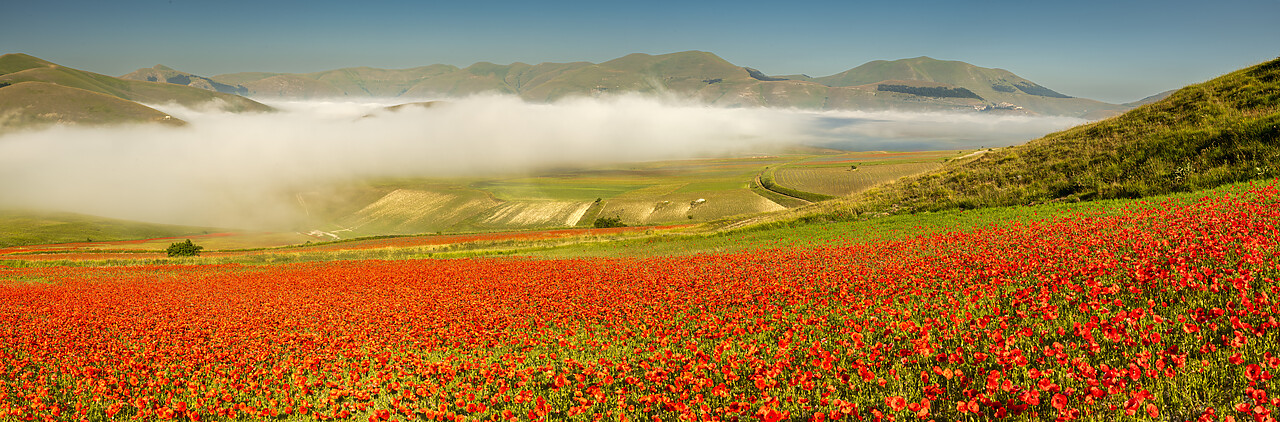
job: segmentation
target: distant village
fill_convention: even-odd
[[[1023,107],[1010,103],[1006,102],[1002,102],[997,104],[988,104],[974,105],[973,108],[977,111],[1011,110],[1022,110]]]

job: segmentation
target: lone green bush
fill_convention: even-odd
[[[198,256],[203,247],[193,244],[188,238],[185,242],[173,243],[167,248],[166,252],[169,257],[175,257]]]
[[[626,225],[621,221],[620,217],[615,216],[613,217],[607,217],[597,218],[592,225],[596,228],[607,228],[626,227]]]

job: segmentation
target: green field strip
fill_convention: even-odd
[[[770,167],[763,171],[759,176],[760,183],[764,188],[777,193],[811,202],[816,202],[833,199],[833,196],[803,191],[784,186],[778,184],[775,177],[775,172],[779,167]]]

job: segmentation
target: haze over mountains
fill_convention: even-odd
[[[499,65],[483,61],[464,68],[440,64],[404,69],[348,68],[303,74],[251,72],[226,74],[205,78],[159,66],[126,74],[124,78],[170,82],[265,99],[401,98],[407,102],[425,98],[455,97],[484,93],[513,94],[531,102],[549,102],[573,96],[592,96],[622,93],[667,93],[693,98],[710,104],[733,107],[787,107],[822,110],[982,111],[989,112],[1069,116],[1095,119],[1117,114],[1132,107],[1067,96],[1001,69],[984,68],[958,61],[946,61],[923,57],[890,61],[874,61],[837,74],[818,78],[803,75],[767,76],[751,68],[736,65],[708,52],[690,51],[659,55],[633,54],[598,64],[586,62]]]

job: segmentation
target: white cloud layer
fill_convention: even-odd
[[[260,114],[234,114],[161,105],[156,107],[191,123],[185,127],[133,126],[107,128],[63,127],[0,136],[0,209],[23,208],[50,209],[145,221],[232,227],[280,228],[296,217],[290,206],[291,193],[366,178],[497,174],[516,174],[548,167],[697,157],[752,152],[777,144],[816,144],[866,150],[944,149],[1015,144],[1083,121],[1077,119],[955,114],[874,112],[822,112],[753,108],[731,109],[643,96],[567,100],[553,104],[531,104],[509,96],[480,96],[448,100],[431,108],[405,107],[393,112],[383,108],[393,103],[313,102],[273,103],[281,112]]]

